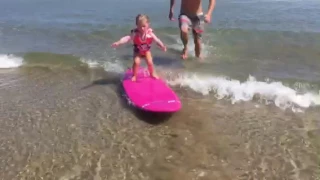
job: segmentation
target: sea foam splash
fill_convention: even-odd
[[[91,59],[80,58],[82,59],[80,60],[84,63],[88,64],[89,68],[97,68],[99,67],[104,69],[105,71],[110,72],[120,73],[124,72],[125,68],[124,67],[120,62],[121,61],[116,60],[111,62],[109,61],[103,61],[105,62],[98,61]]]
[[[0,54],[0,69],[11,68],[16,68],[22,65],[23,63],[23,58],[12,55],[8,55]]]
[[[212,91],[217,99],[229,99],[234,104],[243,101],[251,101],[256,98],[258,98],[268,104],[272,103],[282,109],[291,108],[295,112],[301,112],[306,108],[320,105],[320,97],[319,93],[311,93],[311,92],[302,94],[280,82],[269,82],[257,81],[253,76],[249,76],[248,80],[244,82],[240,82],[239,80],[231,79],[224,77],[219,77],[211,75],[202,75],[195,73],[182,72],[180,75],[173,78],[167,78],[167,84],[174,86],[188,87],[194,91],[208,96]],[[91,60],[83,60],[91,67],[102,67],[104,70],[109,72],[124,73],[125,69],[124,65],[118,61],[112,62],[99,62]]]
[[[178,85],[182,87],[187,87],[191,89],[204,95],[208,95],[210,92],[214,92],[217,99],[221,99],[226,98],[230,99],[233,104],[237,102],[244,101],[250,101],[257,97],[264,101],[269,103],[271,102],[282,109],[292,108],[293,111],[300,111],[296,108],[306,108],[320,105],[320,95],[316,93],[308,93],[300,94],[295,90],[291,88],[286,86],[281,82],[267,82],[257,81],[254,77],[250,76],[247,81],[241,82],[238,80],[228,79],[224,77],[216,77],[208,75],[198,75],[194,73],[186,73],[172,80],[167,81],[170,85],[174,86]]]

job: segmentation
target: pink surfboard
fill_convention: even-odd
[[[138,71],[137,80],[136,82],[131,81],[132,76],[133,74],[131,68],[130,68],[125,72],[122,84],[127,95],[132,104],[138,108],[142,109],[146,111],[159,112],[175,112],[181,109],[181,103],[179,98],[169,86],[161,79],[155,79],[150,76],[148,70],[140,67]]]

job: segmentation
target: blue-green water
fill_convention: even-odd
[[[1,1],[0,22],[1,26],[0,53],[4,54],[11,53],[26,53],[36,51],[47,51],[55,53],[75,54],[81,56],[89,55],[93,58],[99,58],[108,61],[105,56],[114,56],[114,50],[110,48],[110,44],[126,33],[133,27],[135,15],[142,12],[148,14],[156,31],[164,41],[175,53],[160,54],[165,57],[172,55],[174,60],[178,61],[178,53],[181,47],[178,35],[177,22],[171,22],[167,20],[168,10],[168,3],[161,1],[146,2],[142,1],[135,2],[125,1],[118,2],[114,1],[82,1]],[[297,71],[296,67],[288,68],[280,68],[276,70],[270,69],[271,73],[259,71],[253,67],[249,68],[237,67],[239,63],[248,65],[258,61],[259,64],[274,61],[287,64],[294,64],[302,68],[304,72],[319,72],[319,55],[320,39],[319,32],[320,26],[319,13],[319,2],[310,0],[306,1],[250,1],[246,0],[241,2],[233,1],[227,1],[217,2],[212,23],[207,26],[207,32],[205,38],[206,67],[211,71],[223,71],[227,76],[232,75],[232,66],[240,70],[236,76],[248,77],[248,72],[257,76],[272,78],[282,78],[279,71],[284,71],[285,75],[297,79]],[[303,73],[298,73],[299,79],[315,81],[319,78],[319,74]],[[175,16],[178,17],[179,6],[176,5]],[[207,2],[204,2],[204,9],[206,9]],[[192,47],[189,54],[193,54]],[[128,54],[129,48],[124,53]],[[230,67],[225,67],[224,62]],[[196,63],[190,66],[197,66]]]
[[[169,1],[160,0],[113,1],[107,0],[54,0],[0,0],[0,117],[0,160],[0,173],[6,179],[41,179],[126,179],[238,179],[317,179],[319,166],[319,147],[320,61],[320,0],[231,0],[217,1],[211,24],[206,25],[204,37],[204,58],[201,62],[193,57],[193,44],[190,38],[189,47],[190,58],[186,61],[180,60],[181,43],[179,37],[178,24],[168,20]],[[120,80],[123,71],[132,64],[131,45],[126,45],[114,50],[110,44],[129,32],[134,26],[134,18],[139,13],[149,14],[155,32],[169,48],[165,54],[153,46],[154,60],[157,70],[181,98],[183,107],[181,111],[157,126],[145,123],[159,119],[155,115],[143,116],[122,103]],[[179,0],[175,8],[175,18],[179,11]],[[208,9],[206,0],[203,9]]]
[[[121,47],[116,51],[109,47],[111,43],[127,33],[134,27],[134,16],[139,13],[145,13],[150,16],[153,27],[159,36],[169,46],[169,52],[162,54],[155,46],[155,62],[160,68],[162,64],[167,64],[166,69],[170,71],[172,67],[183,67],[188,72],[209,75],[227,76],[237,80],[246,80],[249,76],[253,76],[259,80],[271,79],[291,84],[291,88],[295,84],[306,84],[315,92],[319,91],[320,67],[319,59],[320,37],[319,2],[310,0],[306,1],[227,1],[217,2],[211,24],[206,25],[206,33],[204,37],[204,51],[205,59],[202,63],[193,60],[185,62],[179,61],[179,55],[181,48],[177,26],[177,22],[168,21],[168,3],[159,0],[151,2],[143,1],[134,2],[128,1],[104,1],[100,0],[88,1],[33,1],[1,1],[0,22],[0,54],[26,54],[30,52],[49,52],[59,54],[70,54],[99,63],[104,67],[111,65],[110,70],[122,72],[124,68],[129,67],[131,62],[123,61],[129,59],[131,54],[130,46]],[[194,54],[192,40],[189,44],[190,57]],[[179,7],[177,3],[174,16],[178,17]],[[204,10],[209,2],[204,2]],[[6,68],[8,63],[1,66]]]

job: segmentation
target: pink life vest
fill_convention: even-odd
[[[134,29],[130,32],[134,33],[133,38],[134,50],[137,54],[138,53],[142,55],[145,55],[146,52],[150,50],[152,42],[153,42],[153,38],[151,34],[152,33],[152,29],[150,27],[147,31],[145,36],[143,40],[142,38],[138,30],[139,29]]]

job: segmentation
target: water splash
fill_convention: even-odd
[[[3,68],[3,69],[8,68],[16,68],[22,65],[23,63],[23,58],[15,56],[16,55],[8,55],[0,54],[0,69]]]
[[[292,108],[293,111],[301,111],[297,108],[306,108],[320,105],[320,95],[318,94],[309,92],[305,93],[299,93],[295,90],[291,88],[286,86],[281,82],[267,82],[257,81],[254,77],[250,76],[246,82],[240,82],[239,80],[229,79],[222,77],[217,77],[209,75],[199,75],[195,73],[184,73],[176,78],[168,81],[169,84],[174,86],[178,85],[178,86],[191,88],[191,89],[204,95],[208,95],[210,92],[214,92],[217,99],[230,99],[233,104],[237,102],[244,101],[250,101],[257,97],[266,102],[267,104],[271,102],[277,106],[282,109]]]

